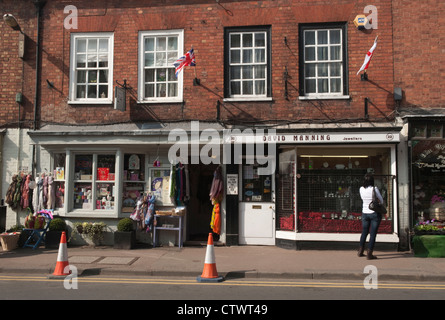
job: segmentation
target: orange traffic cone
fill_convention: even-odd
[[[68,271],[65,270],[68,265],[69,265],[68,261],[67,250],[66,235],[65,231],[63,232],[62,233],[59,248],[56,266],[53,275],[58,276],[65,276],[70,274],[70,273],[69,269]]]
[[[202,275],[197,277],[197,281],[200,282],[219,282],[223,281],[223,277],[218,275],[216,267],[215,259],[214,250],[213,238],[212,233],[209,233],[208,241],[205,260],[204,267],[202,274]]]

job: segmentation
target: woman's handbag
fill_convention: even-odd
[[[385,214],[387,213],[387,209],[385,207],[376,196],[375,193],[375,187],[373,187],[372,198],[372,200],[369,205],[369,209],[379,214]]]

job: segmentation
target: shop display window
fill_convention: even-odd
[[[262,167],[267,167],[267,165],[254,164],[250,165],[245,164],[247,165],[243,165],[243,172],[242,195],[242,201],[247,202],[271,202],[272,198],[271,196],[272,176],[270,175],[259,175],[258,169]]]
[[[76,154],[74,157],[74,188],[73,209],[98,210],[114,210],[114,198],[116,157],[115,154]]]
[[[123,193],[122,212],[132,212],[136,204],[138,198],[144,195],[145,189],[145,154],[124,154],[123,189]]]
[[[54,163],[53,168],[54,166],[53,174],[54,178],[55,192],[56,196],[54,209],[56,210],[64,207],[65,183],[65,179],[66,157],[66,153],[57,153],[53,155]]]
[[[390,172],[390,148],[359,148],[355,149],[327,148],[321,149],[299,148],[297,155],[297,231],[302,232],[328,232],[361,233],[361,225],[362,202],[359,191],[366,173],[374,174],[375,183],[383,196],[388,212],[383,218],[379,231],[381,233],[392,233],[393,207],[392,203],[393,195],[393,181]]]

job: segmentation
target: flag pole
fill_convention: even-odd
[[[194,69],[195,77],[193,81],[193,85],[195,86],[200,85],[200,79],[198,79],[196,69],[196,61],[195,64]],[[191,47],[193,50],[193,45]]]

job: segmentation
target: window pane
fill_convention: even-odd
[[[255,49],[255,62],[265,62],[265,49]]]
[[[77,57],[77,68],[82,68],[86,67],[86,55],[84,54],[78,54]]]
[[[172,65],[178,58],[178,54],[175,52],[169,52],[167,55],[167,63],[168,65]]]
[[[95,209],[100,210],[110,210],[114,209],[114,200],[113,191],[114,183],[98,183],[96,187],[96,196]]]
[[[263,33],[255,33],[255,46],[258,47],[264,47],[265,45],[265,34]]]
[[[99,82],[102,83],[108,83],[108,70],[100,70],[99,73]]]
[[[245,66],[244,68],[243,66],[243,79],[252,79],[253,77],[253,67],[249,66]]]
[[[146,84],[145,87],[145,97],[147,98],[154,97],[154,84]]]
[[[156,46],[156,50],[159,51],[165,51],[166,49],[166,38],[164,37],[158,37],[157,39]]]
[[[305,48],[305,61],[315,61],[315,48],[313,47],[309,47]]]
[[[331,45],[330,50],[331,55],[330,60],[341,60],[341,47],[339,46],[332,46]]]
[[[88,52],[97,52],[97,39],[89,39],[88,42]]]
[[[329,84],[328,79],[319,79],[318,82],[318,93],[328,93],[329,91]]]
[[[239,63],[241,62],[240,55],[240,50],[231,50],[231,54],[230,61],[232,63]]]
[[[89,85],[88,88],[88,98],[93,98],[93,99],[97,98],[97,85]]]
[[[253,94],[253,81],[243,81],[243,95],[245,94],[249,94],[249,95]]]
[[[315,93],[316,91],[316,80],[314,79],[308,79],[305,81],[306,85],[306,93]]]
[[[255,69],[255,77],[256,79],[265,78],[266,76],[266,71],[265,73],[266,67],[267,66],[255,66],[254,71]]]
[[[106,85],[100,85],[99,88],[99,97],[102,98],[107,98],[108,96],[108,86]]]
[[[157,84],[157,97],[166,97],[166,84],[164,83],[162,84]]]
[[[169,83],[168,88],[169,86],[168,96],[171,97],[176,97],[178,94],[178,87],[177,83]]]
[[[99,52],[108,52],[108,39],[100,39],[99,42]]]
[[[85,98],[86,94],[86,86],[84,85],[78,85],[76,88],[76,98],[78,99]]]
[[[97,55],[88,55],[88,62],[87,66],[90,68],[97,68]]]
[[[251,63],[253,62],[252,51],[251,49],[247,50],[243,50],[243,63]]]
[[[331,63],[330,68],[330,76],[341,76],[341,70],[342,64],[340,63]]]
[[[86,73],[88,73],[84,70],[80,70],[78,71],[77,72],[77,83],[86,83]]]
[[[78,154],[76,155],[75,156],[75,171],[74,169],[75,174],[74,179],[77,180],[91,180],[92,178],[92,173],[93,155],[89,154],[84,155]]]
[[[156,80],[161,82],[165,82],[166,80],[167,75],[166,74],[166,69],[164,68],[160,69],[157,69],[156,72],[157,75]]]
[[[317,44],[328,44],[328,31],[326,30],[320,30],[322,31],[318,31],[317,36],[318,36],[317,40]]]
[[[145,38],[144,43],[145,41],[145,51],[154,51],[154,38]]]
[[[327,77],[328,75],[328,64],[324,63],[320,64],[319,63],[317,67],[318,71],[318,77]]]
[[[174,51],[172,50],[178,50],[178,41],[177,37],[169,37],[168,40],[168,50]]]
[[[340,44],[341,42],[341,35],[340,30],[330,30],[330,43],[333,44]]]
[[[231,94],[233,95],[237,95],[241,94],[241,90],[240,81],[231,81]]]
[[[233,48],[239,48],[240,46],[240,34],[231,34],[230,39],[230,47]]]
[[[230,70],[230,79],[240,79],[241,77],[241,67],[237,66],[233,67],[231,67]]]
[[[255,81],[255,94],[260,95],[264,95],[265,93],[265,81],[263,80],[259,80],[261,81]]]
[[[251,34],[243,34],[243,47],[252,47],[253,45],[253,35]]]
[[[154,76],[155,70],[153,69],[146,69],[145,72],[145,82],[154,82]]]
[[[92,204],[92,187],[91,183],[75,183],[74,186],[74,197],[73,202],[74,200],[73,207],[75,209],[87,209],[91,210],[93,209]]]
[[[86,51],[86,40],[84,39],[78,39],[77,42],[77,52],[80,53],[85,53]]]
[[[328,60],[328,47],[318,47],[317,50],[317,58],[319,61]]]
[[[315,43],[315,32],[313,31],[305,31],[304,36],[305,34],[305,45],[314,45]]]
[[[145,56],[145,65],[146,67],[150,67],[154,66],[154,54],[152,53],[146,53]]]
[[[177,81],[177,79],[175,73],[175,68],[170,68],[168,69],[167,70],[168,77],[167,80],[170,81]]]
[[[96,70],[92,70],[88,72],[88,83],[97,83],[97,72]]]
[[[305,67],[305,73],[306,77],[315,77],[316,65],[313,63],[309,64],[306,64]]]
[[[164,52],[160,52],[162,53],[157,52],[156,55],[156,66],[166,66],[167,63],[166,58],[166,53]]]
[[[335,78],[330,80],[331,82],[331,92],[335,92],[337,93],[341,92],[341,79],[337,78]]]

